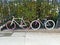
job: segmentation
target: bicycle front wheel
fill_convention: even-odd
[[[55,26],[55,22],[52,20],[47,20],[47,22],[45,24],[45,28],[48,30],[52,30]]]
[[[39,30],[39,29],[41,25],[39,21],[35,20],[31,22],[30,27],[34,30]]]
[[[6,28],[9,30],[14,30],[16,28],[16,24],[14,22],[11,26],[11,21],[8,21],[6,25]]]

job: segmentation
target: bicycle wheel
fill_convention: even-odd
[[[24,26],[24,24],[23,22],[24,27],[23,25],[23,29],[29,29],[30,27],[30,22],[29,21],[25,21],[26,26],[25,24]]]
[[[14,22],[11,26],[11,21],[8,21],[6,25],[6,28],[9,30],[14,30],[16,28],[16,24]]]
[[[45,28],[49,30],[52,30],[55,26],[55,22],[52,20],[48,20],[45,24]]]
[[[35,20],[31,22],[30,27],[34,30],[38,30],[39,29],[41,25],[39,21]]]

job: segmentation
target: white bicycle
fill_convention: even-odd
[[[28,21],[24,21],[23,17],[21,18],[16,18],[13,16],[11,17],[13,17],[12,21],[8,21],[6,25],[6,28],[9,30],[14,30],[16,28],[16,24],[23,29],[27,29],[28,28],[29,30],[30,22]],[[18,23],[19,22],[15,21],[19,19],[21,21]]]
[[[55,22],[52,20],[44,20],[44,22],[43,22],[38,19],[33,21],[32,21],[30,25],[30,27],[34,30],[39,30],[42,24],[47,30],[52,30],[55,26]]]

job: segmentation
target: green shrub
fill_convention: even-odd
[[[25,2],[22,6],[20,3],[17,7],[16,13],[18,17],[22,17],[23,16],[25,20],[27,20],[31,21],[37,18],[35,17],[37,16],[36,13],[36,3],[34,2],[28,2],[26,4]]]
[[[2,18],[0,16],[0,19],[5,19],[4,17],[5,17],[9,16],[9,12],[11,17],[13,16],[13,15],[18,18],[23,16],[25,20],[33,21],[34,20],[38,18],[41,19],[45,19],[48,15],[51,19],[56,20],[58,16],[58,13],[56,11],[58,6],[53,4],[49,4],[48,2],[38,2],[38,3],[34,1],[35,2],[30,2],[32,1],[28,2],[21,2],[23,3],[15,2],[9,2],[9,6],[8,4],[5,4],[4,9],[3,7],[2,9],[3,5],[0,5],[0,15],[4,15],[3,16]],[[10,12],[8,11],[10,8]],[[5,18],[7,19],[9,18]],[[8,9],[8,7],[9,7],[9,8]]]
[[[54,20],[58,15],[59,14],[55,11],[57,11],[57,6],[53,5],[54,4],[50,4],[47,2],[42,2],[38,4],[37,5],[37,10],[38,14],[37,12],[39,18],[42,19],[46,18],[48,15],[50,18]],[[53,18],[51,18],[51,17],[52,17]]]

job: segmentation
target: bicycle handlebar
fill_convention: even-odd
[[[16,18],[13,16],[11,16],[15,19],[23,19],[23,15],[22,18]]]

